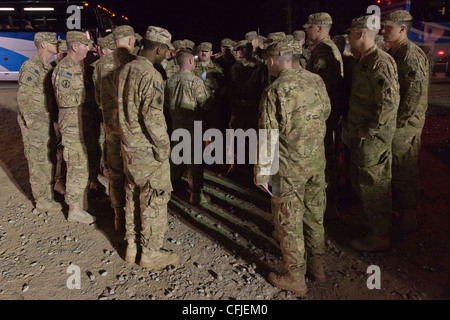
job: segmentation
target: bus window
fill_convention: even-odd
[[[22,22],[23,30],[26,31],[38,32],[39,31],[56,31],[58,28],[58,11],[56,7],[47,6],[43,7],[31,6],[25,6],[23,9],[23,18]]]
[[[0,7],[0,30],[1,32],[14,31],[18,31],[19,29],[19,12],[20,11],[15,8],[11,7]]]
[[[99,9],[98,11],[100,15],[101,20],[103,29],[106,30],[113,30],[114,27],[111,19],[111,15],[109,14],[103,10]]]

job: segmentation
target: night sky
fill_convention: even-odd
[[[302,30],[302,26],[307,20],[308,15],[315,12],[326,11],[332,15],[334,22],[334,26],[331,31],[332,35],[342,33],[350,24],[352,19],[366,14],[367,5],[374,4],[374,0],[349,1],[309,0],[290,0],[292,13],[291,24],[287,23],[288,0],[243,0],[239,1],[235,0],[220,1],[216,0],[170,0],[162,1],[100,0],[99,3],[116,13],[125,14],[138,32],[143,33],[148,25],[153,25],[163,27],[169,30],[174,40],[187,38],[192,40],[197,44],[203,41],[211,41],[217,51],[221,38],[227,37],[237,40],[242,40],[246,32],[254,30],[265,36],[270,32]]]

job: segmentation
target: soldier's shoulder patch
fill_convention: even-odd
[[[62,77],[66,77],[67,78],[72,79],[72,73],[66,71],[62,71],[61,74]]]
[[[61,86],[66,89],[70,88],[71,84],[69,80],[62,80],[61,82]]]
[[[154,84],[154,88],[161,93],[163,93],[163,86],[160,82],[156,81]]]

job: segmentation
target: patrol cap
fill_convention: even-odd
[[[192,41],[188,39],[184,39],[184,40],[186,44],[186,48],[192,50],[193,52],[195,44],[193,41]]]
[[[240,40],[237,44],[235,48],[237,50],[242,47],[246,47],[249,42],[246,40]]]
[[[135,36],[135,34],[134,30],[131,26],[127,25],[123,25],[116,27],[113,33],[114,35],[114,39],[117,40],[130,36]]]
[[[268,34],[268,38],[263,42],[266,43],[271,43],[275,41],[280,41],[286,38],[286,34],[283,32],[273,32]]]
[[[183,40],[177,40],[173,42],[173,47],[174,45],[175,50],[179,50],[187,48],[186,47],[186,42]]]
[[[268,46],[266,50],[266,56],[280,56],[292,54],[294,53],[293,47],[289,45],[289,43],[284,40],[280,40],[282,41],[275,41]]]
[[[300,41],[304,40],[306,36],[305,32],[302,30],[297,30],[293,32],[293,36],[295,40]]]
[[[229,38],[225,38],[221,40],[221,46],[226,48],[230,48],[234,46],[235,44],[233,40]]]
[[[86,35],[86,33],[78,31],[68,31],[66,35],[66,39],[67,43],[73,43],[77,42],[81,43],[85,45],[91,46],[92,44],[92,40],[89,40]]]
[[[144,39],[160,43],[167,45],[170,50],[174,50],[174,48],[172,44],[171,45],[171,40],[172,36],[171,35],[166,29],[159,27],[153,26],[149,26],[145,34]]]
[[[387,15],[382,19],[381,24],[384,26],[391,26],[398,22],[406,22],[411,21],[414,19],[413,18],[409,12],[405,10],[397,10],[392,12]]]
[[[115,50],[116,48],[116,47],[113,34],[110,34],[104,37],[98,38],[98,45],[103,48],[106,48],[110,50]]]
[[[58,51],[62,53],[66,53],[67,51],[67,44],[66,40],[59,40],[58,43]]]
[[[250,41],[251,41],[258,37],[258,35],[256,31],[250,31],[245,34],[245,40]]]
[[[294,40],[294,39],[293,35],[286,35],[285,38],[286,41],[289,42],[293,40]]]
[[[347,29],[346,32],[349,32],[353,30],[360,29],[380,29],[380,28],[375,22],[376,16],[372,15],[365,15],[367,16],[363,16],[353,19],[350,28]]]
[[[313,26],[314,25],[331,25],[332,23],[332,19],[330,15],[328,13],[324,12],[321,12],[317,13],[309,14],[308,21],[304,26],[303,24],[303,28],[309,28]]]
[[[57,44],[58,42],[58,40],[56,36],[56,33],[50,32],[39,32],[35,34],[34,38],[34,42],[36,45],[45,41],[50,43],[53,44]]]
[[[198,49],[200,51],[212,51],[212,44],[209,42],[203,42],[199,44]]]
[[[292,48],[294,56],[295,55],[299,55],[301,54],[303,49],[302,48],[301,42],[302,41],[293,39],[288,41],[287,40],[287,44]]]

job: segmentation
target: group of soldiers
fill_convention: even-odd
[[[390,233],[412,232],[417,226],[418,194],[418,154],[427,105],[428,61],[423,51],[406,38],[413,19],[407,11],[394,11],[382,21],[384,41],[391,47],[388,52],[376,43],[380,30],[374,27],[371,15],[353,19],[347,35],[330,38],[332,19],[328,13],[312,13],[304,27],[290,35],[280,32],[270,33],[266,39],[251,30],[237,43],[227,37],[221,41],[221,53],[214,56],[210,42],[199,43],[195,57],[195,43],[187,39],[172,41],[172,35],[164,28],[149,26],[143,38],[129,25],[118,26],[111,34],[98,39],[98,59],[92,59],[92,43],[82,31],[68,31],[64,44],[58,41],[54,33],[40,32],[34,37],[39,54],[24,63],[20,72],[18,97],[20,125],[30,172],[30,182],[37,210],[61,211],[61,204],[53,199],[52,189],[62,192],[69,207],[68,220],[84,223],[94,223],[96,218],[86,211],[86,190],[98,188],[97,175],[105,175],[109,182],[109,198],[115,213],[115,229],[123,232],[127,243],[125,261],[134,263],[140,249],[140,266],[159,268],[175,263],[179,256],[162,248],[164,235],[168,229],[167,208],[173,189],[186,170],[191,204],[200,205],[210,200],[203,192],[203,165],[192,161],[184,166],[171,162],[171,133],[180,127],[194,133],[194,121],[201,120],[205,129],[264,129],[270,135],[279,132],[279,171],[271,177],[267,168],[270,164],[258,162],[254,167],[254,183],[266,193],[272,188],[271,202],[275,228],[274,237],[279,241],[287,271],[283,274],[269,273],[269,281],[274,285],[302,296],[307,293],[305,276],[324,283],[324,218],[340,217],[347,223],[368,229],[367,234],[350,242],[352,248],[362,251],[378,251],[390,247]],[[337,207],[337,157],[340,144],[345,146],[352,186],[362,203],[362,214],[344,217]],[[58,142],[56,162],[64,159],[66,170],[64,186],[53,171],[51,159],[53,139]],[[67,52],[50,64],[51,56]],[[393,210],[398,218],[392,220]]]

